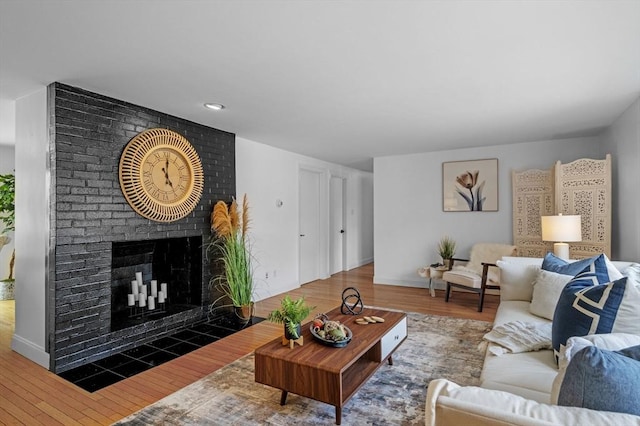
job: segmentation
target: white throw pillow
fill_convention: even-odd
[[[540,266],[515,262],[511,262],[500,260],[496,262],[500,270],[500,296],[502,301],[531,301],[533,292],[533,288],[532,284],[536,276],[538,270],[540,270]]]
[[[558,359],[558,365],[559,371],[553,382],[550,396],[552,404],[557,404],[560,390],[565,375],[566,369],[574,354],[588,346],[595,346],[601,349],[613,351],[619,350],[633,346],[640,345],[640,335],[624,333],[611,333],[607,334],[596,334],[584,336],[575,336],[568,339],[566,345],[561,347],[560,353]]]
[[[628,277],[629,283],[632,283],[637,286],[640,286],[640,264],[636,263],[633,263],[627,267],[625,271],[624,275]]]
[[[573,279],[573,276],[560,274],[540,269],[537,273],[535,280],[533,282],[533,293],[531,303],[529,309],[532,314],[551,320],[553,320],[556,305],[564,287],[567,283]]]

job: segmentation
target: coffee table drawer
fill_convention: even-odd
[[[386,334],[381,338],[381,360],[383,360],[406,338],[407,334],[407,318],[405,317]]]

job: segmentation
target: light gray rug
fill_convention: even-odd
[[[462,385],[478,385],[485,351],[478,349],[483,335],[489,331],[491,324],[487,322],[408,313],[408,337],[393,355],[394,365],[384,364],[343,408],[342,425],[424,425],[424,411],[427,385],[432,379],[446,378]],[[250,354],[116,423],[122,425],[285,425],[295,424],[316,425],[330,425],[335,423],[335,407],[290,393],[286,405],[279,406],[281,390],[254,383],[254,355]]]

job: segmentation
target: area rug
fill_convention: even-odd
[[[415,425],[424,424],[426,389],[432,379],[445,378],[462,385],[478,385],[484,357],[484,345],[480,345],[483,335],[489,331],[491,324],[487,322],[408,313],[408,337],[393,355],[393,366],[384,363],[380,368],[343,408],[342,425]],[[254,382],[254,355],[250,354],[116,423],[122,425],[287,425],[295,424],[316,425],[330,425],[335,423],[335,410],[333,406],[290,393],[285,406],[279,404],[282,391]]]

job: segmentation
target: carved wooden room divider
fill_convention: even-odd
[[[512,171],[513,224],[514,245],[518,246],[518,256],[543,257],[547,251],[553,251],[553,242],[542,241],[541,234],[540,217],[544,215],[564,214],[581,215],[582,242],[570,243],[570,258],[577,259],[604,253],[610,258],[611,246],[611,157],[608,153],[604,160],[580,159],[564,164],[559,161],[549,170]]]

